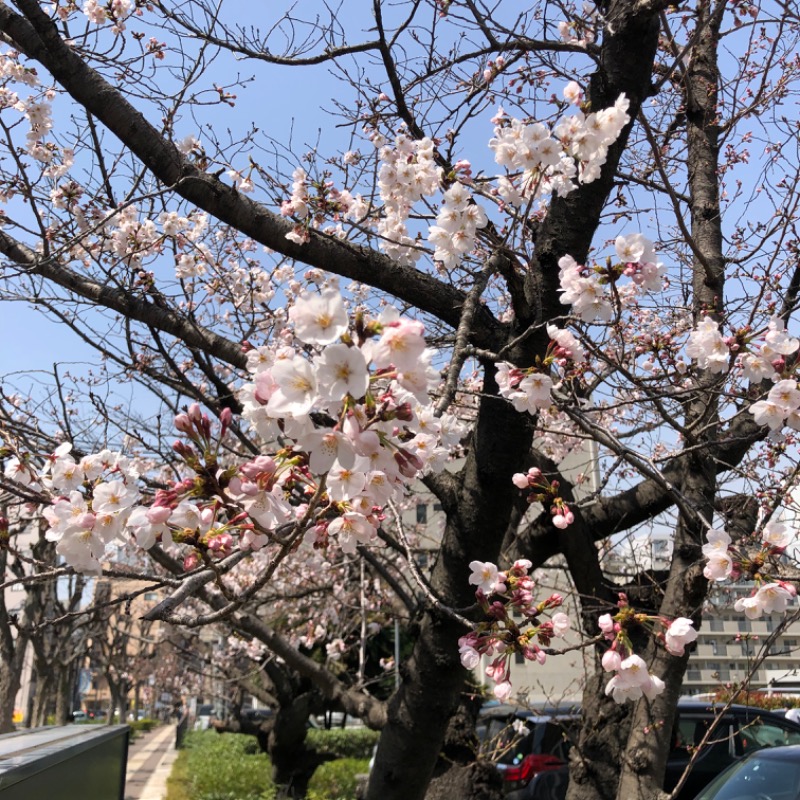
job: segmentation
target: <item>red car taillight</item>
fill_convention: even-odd
[[[564,765],[563,761],[557,757],[552,755],[534,755],[532,754],[524,757],[520,764],[515,766],[509,767],[503,770],[503,778],[506,783],[512,782],[521,786],[527,785],[532,779],[537,774],[544,771],[556,769]]]

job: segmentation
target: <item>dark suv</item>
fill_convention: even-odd
[[[497,704],[486,706],[479,717],[477,732],[482,744],[482,756],[494,762],[503,779],[505,791],[509,792],[526,787],[535,776],[542,772],[566,767],[570,747],[577,738],[580,724],[580,712],[577,706],[558,707],[546,706],[533,710]]]
[[[683,787],[676,800],[691,800],[715,777],[725,768],[739,758],[764,747],[800,744],[800,725],[788,720],[781,714],[747,706],[733,705],[725,712],[706,745],[700,753]],[[701,702],[681,701],[678,708],[678,718],[673,730],[673,742],[668,761],[664,787],[666,791],[672,791],[689,763],[692,753],[702,740],[711,723],[723,709],[722,705],[716,706]]]
[[[752,707],[734,705],[725,711],[707,743],[696,760],[676,800],[691,800],[726,767],[739,758],[761,748],[781,745],[800,744],[800,727],[780,714]],[[519,766],[518,774],[512,771],[513,781],[506,779],[505,784],[509,792],[506,800],[564,800],[568,782],[567,756],[570,744],[576,740],[579,723],[571,716],[568,723],[557,722],[559,716],[550,716],[546,722],[531,714],[530,719],[536,719],[534,727],[545,726],[538,738],[544,743],[549,738],[544,732],[549,725],[558,724],[563,734],[560,747],[551,751],[561,762],[541,760],[540,756],[549,753],[546,746],[522,753],[522,741],[513,751],[513,766]],[[664,788],[669,793],[675,787],[711,724],[724,708],[702,702],[680,701],[678,715],[673,731],[672,746],[668,759]],[[527,769],[520,768],[528,755],[534,756]],[[508,774],[508,767],[498,762],[498,768],[504,776]]]

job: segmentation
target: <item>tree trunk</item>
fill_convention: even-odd
[[[16,696],[21,684],[21,677],[24,665],[24,656],[29,643],[28,636],[12,625],[12,619],[6,606],[4,594],[0,592],[0,734],[14,731],[13,715]],[[0,575],[6,576],[8,565],[8,550],[0,547]]]
[[[106,673],[106,680],[109,687],[109,692],[110,698],[107,716],[107,724],[111,725],[114,724],[115,713],[116,713],[118,709],[121,710],[121,699],[120,688],[116,682],[109,678],[109,677]]]
[[[426,795],[426,800],[450,800],[455,797],[461,800],[502,800],[504,793],[500,775],[494,764],[476,758],[479,744],[475,731],[477,716],[483,701],[480,694],[462,695],[458,709],[449,722],[442,750]]]
[[[514,411],[509,404],[492,396],[497,390],[492,366],[485,369],[485,393],[480,404],[477,423],[465,465],[458,479],[458,489],[440,489],[440,499],[448,516],[440,552],[431,579],[433,591],[458,608],[474,603],[474,593],[468,582],[472,560],[496,560],[518,495],[511,479],[514,472],[521,470],[530,451],[534,420]],[[461,623],[444,613],[428,609],[419,622],[415,648],[411,657],[403,666],[403,682],[389,703],[387,725],[383,728],[367,793],[367,800],[422,800],[433,772],[449,720],[456,708],[468,673],[460,663],[457,639],[466,632]]]
[[[36,671],[36,677],[34,701],[32,718],[34,727],[40,727],[47,724],[47,720],[48,710],[52,704],[55,687],[55,676],[52,669],[49,665],[43,665],[37,662]]]
[[[69,666],[61,666],[58,670],[56,678],[56,686],[55,725],[65,725],[69,720],[69,716],[72,709],[72,696],[73,690],[72,671]]]
[[[0,734],[12,732],[16,729],[13,720],[15,699],[21,684],[21,669],[16,668],[16,664],[12,661],[3,663],[0,667]]]
[[[719,195],[719,127],[717,46],[725,3],[712,7],[710,0],[699,0],[694,21],[700,32],[687,65],[685,81],[692,249],[693,253],[693,313],[696,322],[707,314],[718,320],[724,298],[725,266]],[[702,573],[702,546],[707,528],[713,520],[717,487],[717,467],[710,453],[720,427],[717,386],[721,377],[698,370],[685,406],[686,429],[693,432],[686,444],[692,448],[680,489],[684,498],[676,531],[672,564],[660,611],[667,620],[679,616],[692,617],[698,628],[708,583]],[[665,692],[649,704],[639,702],[635,710],[630,740],[620,777],[619,800],[663,800],[662,788],[677,702],[689,654],[677,658],[651,642],[652,670],[666,682]]]

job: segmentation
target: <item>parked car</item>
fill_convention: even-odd
[[[212,720],[217,719],[218,715],[213,705],[205,704],[198,707],[194,724],[194,730],[205,730],[210,727]]]
[[[800,794],[800,745],[784,747],[772,747],[759,750],[733,764],[714,780],[697,796],[696,800],[748,800],[753,797],[762,800],[796,800]]]
[[[800,725],[787,720],[783,715],[748,706],[734,705],[725,712],[706,745],[701,752],[676,800],[690,800],[727,766],[753,751],[768,747],[800,744]],[[699,745],[713,721],[719,714],[723,707],[695,702],[681,702],[678,708],[678,718],[673,730],[673,742],[668,761],[664,789],[671,792],[688,765],[693,751]]]
[[[267,720],[274,716],[274,711],[270,708],[249,708],[247,709],[242,709],[240,715],[241,719],[257,724]]]
[[[482,755],[494,762],[503,780],[505,790],[515,795],[517,790],[525,788],[537,774],[548,771],[566,770],[568,752],[579,731],[580,716],[576,706],[560,707],[544,707],[532,710],[505,705],[491,705],[484,708],[479,717],[477,731],[482,744]]]
[[[80,710],[72,711],[72,721],[76,723],[88,721],[89,715],[84,711]]]
[[[734,705],[725,711],[695,762],[676,800],[691,800],[726,767],[752,752],[767,747],[800,744],[800,726],[786,719],[783,715],[748,706]],[[712,723],[722,710],[722,707],[702,702],[680,701],[678,708],[678,716],[673,731],[672,747],[668,759],[664,788],[668,793],[674,789]],[[560,764],[538,760],[531,761],[532,768],[511,774],[517,781],[505,781],[509,800],[564,800],[568,781],[567,756],[570,742],[577,738],[569,734],[564,741],[565,747],[554,753],[564,763]],[[507,767],[497,764],[502,774],[507,774]],[[525,760],[516,753],[520,765]]]

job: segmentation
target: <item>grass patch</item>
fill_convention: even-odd
[[[221,735],[212,730],[202,731],[191,731],[187,733],[184,747],[179,754],[167,783],[167,800],[272,800],[274,793],[271,777],[271,766],[268,756],[253,750],[254,740],[252,736],[225,733]]]

